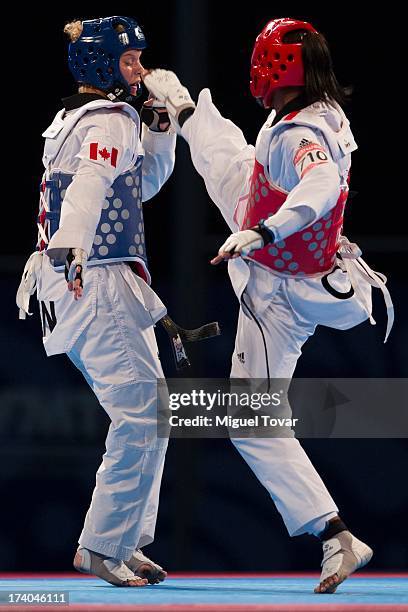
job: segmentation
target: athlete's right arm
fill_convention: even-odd
[[[51,259],[65,259],[70,248],[82,248],[86,253],[90,252],[106,194],[116,177],[116,171],[122,152],[122,148],[110,138],[105,135],[101,134],[100,130],[94,128],[89,130],[76,156],[80,161],[72,181],[67,189],[61,207],[61,214],[59,228],[52,237],[46,252]]]
[[[192,160],[195,168],[204,180],[208,193],[223,215],[231,230],[235,232],[238,228],[234,220],[234,212],[239,199],[246,196],[253,170],[255,158],[255,150],[253,146],[248,144],[241,130],[231,121],[223,117],[213,103],[209,89],[204,89],[200,94],[195,112],[184,124],[181,133],[189,144]]]
[[[187,89],[182,86],[174,73],[158,69],[144,76],[144,82],[153,95],[165,103],[173,124],[189,144],[193,165],[204,180],[208,193],[220,210],[231,229],[235,231],[237,226],[233,219],[235,207],[239,199],[246,191],[253,169],[255,155],[254,146],[248,145],[242,132],[236,125],[221,115],[213,103],[209,89],[204,89],[200,94],[196,108]],[[181,129],[178,122],[183,123]]]
[[[51,259],[67,260],[67,277],[68,287],[71,291],[77,286],[82,285],[86,261],[91,250],[96,230],[100,217],[103,203],[110,187],[122,170],[124,153],[124,147],[114,140],[109,130],[106,130],[106,117],[99,116],[86,131],[78,151],[73,151],[73,157],[79,160],[73,179],[66,191],[61,207],[61,215],[58,229],[50,240],[46,253]],[[74,282],[79,279],[74,272],[78,267],[82,265],[80,282]],[[76,291],[74,297],[80,297]]]

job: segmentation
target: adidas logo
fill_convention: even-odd
[[[299,147],[303,147],[311,143],[312,142],[306,139],[304,137],[299,144]]]
[[[237,357],[240,363],[244,364],[245,363],[245,359],[244,352],[240,353],[237,353]]]
[[[120,33],[118,36],[120,43],[125,46],[128,45],[129,45],[129,38],[127,33],[125,31],[124,33]]]

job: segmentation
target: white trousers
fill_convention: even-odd
[[[83,374],[111,421],[106,442],[106,451],[96,477],[96,484],[79,543],[83,546],[103,554],[125,560],[131,556],[136,547],[145,545],[153,541],[167,440],[157,438],[156,379],[164,377],[159,359],[152,318],[139,290],[140,281],[124,263],[88,268],[85,278],[84,296],[76,303],[66,289],[66,284],[62,275],[46,269],[42,276],[38,298],[44,303],[50,317],[44,319],[45,333],[44,343],[48,353],[65,352]],[[62,282],[60,296],[56,286]]]
[[[337,512],[337,507],[298,440],[294,438],[233,438],[232,442],[260,481],[268,491],[282,517],[288,531],[291,536],[311,531],[310,525],[327,515]],[[261,315],[255,315],[262,328],[267,349],[270,377],[291,379],[303,344],[314,331],[314,325],[299,322],[290,307],[282,290],[278,290],[268,306]],[[261,333],[254,320],[245,315],[241,308],[232,365],[231,377],[265,379],[267,376],[265,352]],[[250,298],[246,295],[246,301],[251,305]]]
[[[350,280],[347,273],[336,268],[329,276],[328,287],[319,278],[287,279],[276,276],[267,269],[252,262],[240,258],[229,261],[229,271],[236,294],[239,298],[245,286],[244,298],[262,328],[267,349],[270,377],[291,379],[304,343],[314,332],[318,324],[338,329],[349,329],[368,319],[367,311],[354,294],[345,298],[351,291]],[[323,517],[331,518],[338,509],[317,472],[298,441],[289,438],[259,438],[231,439],[234,445],[272,497],[290,535],[299,535],[306,532],[316,532],[316,525],[324,525]],[[244,314],[241,307],[232,366],[231,377],[267,379],[265,352],[261,332],[252,317]],[[366,282],[362,287],[366,302],[371,304],[371,286]]]

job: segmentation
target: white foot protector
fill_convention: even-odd
[[[353,536],[349,531],[345,530],[336,535],[323,543],[323,551],[322,572],[320,578],[320,582],[313,591],[316,593],[334,593],[339,585],[352,573],[366,565],[371,560],[373,553],[372,549],[367,545]]]
[[[157,584],[165,579],[168,573],[159,565],[154,562],[144,555],[141,549],[137,549],[129,560],[124,562],[128,568],[137,576],[141,578],[146,578],[150,584]]]
[[[75,569],[80,572],[95,575],[109,583],[116,586],[129,587],[140,587],[147,585],[147,580],[134,575],[134,573],[127,567],[123,561],[116,559],[107,557],[101,554],[89,550],[85,548],[79,547],[75,555],[73,564]]]

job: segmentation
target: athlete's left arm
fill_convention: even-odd
[[[299,126],[292,126],[277,136],[279,145],[275,147],[272,139],[269,155],[269,171],[272,178],[276,180],[280,187],[289,192],[286,200],[277,213],[265,221],[265,226],[271,229],[277,242],[307,227],[330,211],[335,205],[339,197],[341,180],[338,167],[332,158],[329,148],[320,130]]]
[[[142,199],[144,202],[150,199],[159,192],[164,183],[168,180],[174,168],[175,158],[176,134],[172,129],[165,131],[154,131],[148,127],[145,123],[142,123],[142,135],[141,139],[144,152],[144,156],[142,168]]]
[[[256,227],[234,233],[222,245],[212,263],[217,265],[224,259],[248,254],[263,247],[267,244],[279,241],[307,227],[334,207],[340,194],[340,177],[338,167],[333,160],[321,134],[308,127],[295,126],[285,130],[272,139],[269,154],[269,175],[278,186],[289,192],[286,200],[277,213],[262,222]]]

